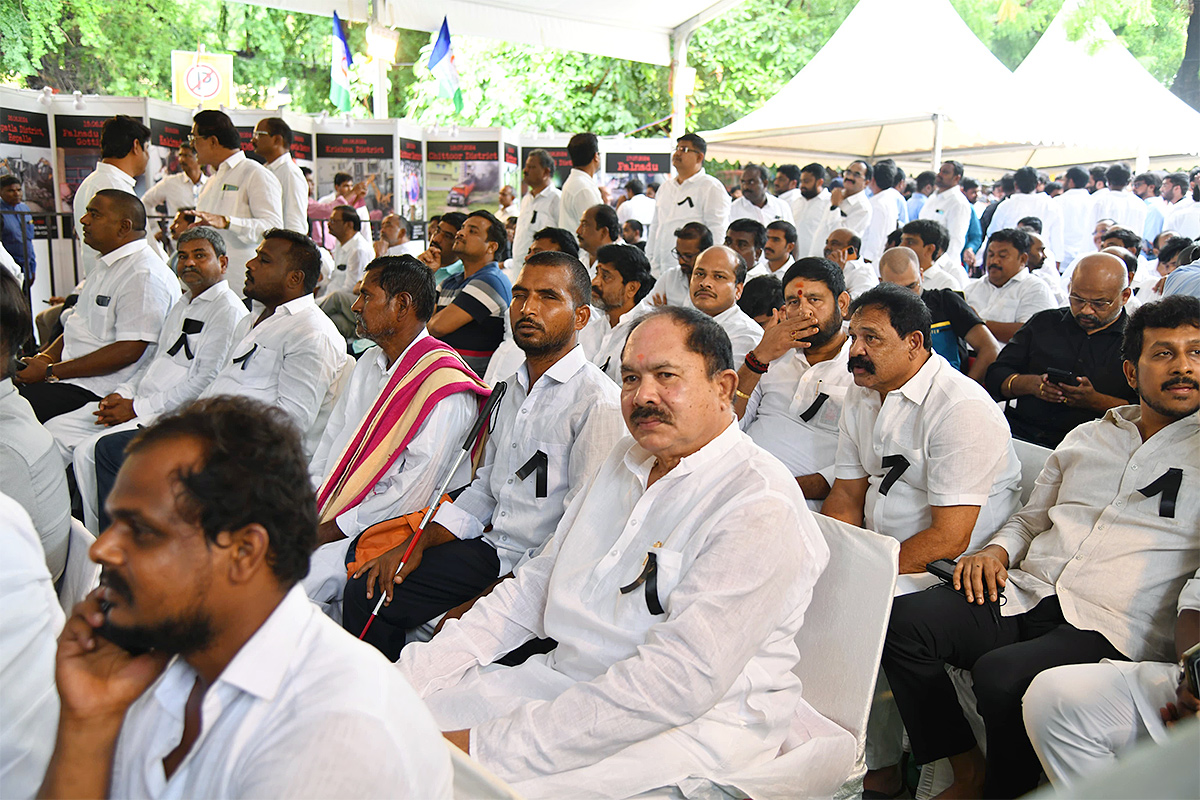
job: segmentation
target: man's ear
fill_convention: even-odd
[[[1122,369],[1128,384],[1135,392],[1138,390],[1137,367],[1135,363],[1127,360],[1122,362]]]
[[[734,394],[736,390],[738,382],[737,372],[733,370],[724,370],[714,377],[719,389],[719,394],[732,406],[734,402]]]
[[[590,320],[592,309],[590,303],[584,303],[575,309],[574,331],[581,331],[585,328]]]
[[[227,579],[231,585],[246,585],[265,568],[269,569],[268,558],[270,547],[270,535],[260,523],[252,523],[232,531],[220,533],[217,538],[217,545],[227,552],[228,565],[227,570]]]

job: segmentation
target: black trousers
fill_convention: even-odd
[[[881,662],[909,736],[914,758],[921,764],[964,753],[976,745],[945,665],[971,670],[978,709],[984,721],[987,737],[985,798],[1015,798],[1036,788],[1041,767],[1024,729],[1021,699],[1033,678],[1042,671],[1060,665],[1098,662],[1103,659],[1127,660],[1100,632],[1079,630],[1064,620],[1057,596],[1046,597],[1035,608],[1023,614],[996,619],[988,606],[968,603],[961,594],[942,585],[895,599]]]
[[[90,391],[78,386],[59,382],[49,383],[37,383],[20,385],[17,390],[30,404],[39,422],[43,423],[59,415],[73,411],[91,402],[98,402],[101,398]]]
[[[392,661],[397,660],[404,645],[406,632],[479,595],[499,577],[500,562],[495,550],[481,538],[451,541],[424,551],[420,565],[395,589],[391,603],[383,608],[364,639],[381,651]],[[378,600],[378,591],[369,601],[366,596],[366,577],[349,580],[343,593],[343,627],[356,636],[360,634]],[[352,563],[356,542],[348,551],[347,564]]]
[[[127,430],[111,433],[98,439],[95,446],[95,466],[98,509],[98,524],[101,531],[105,530],[111,523],[105,510],[105,502],[113,486],[117,474],[125,458],[125,447],[139,431]]]

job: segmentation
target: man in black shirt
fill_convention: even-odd
[[[918,294],[929,309],[932,317],[931,344],[934,351],[941,355],[955,367],[982,384],[987,370],[1000,353],[1000,345],[985,324],[969,306],[961,294],[949,289],[923,290],[919,258],[911,248],[899,246],[885,250],[879,264],[881,281],[894,284]],[[976,352],[974,361],[968,361],[968,346]]]
[[[1056,447],[1070,430],[1082,423],[1099,418],[1109,408],[1136,402],[1136,394],[1130,389],[1122,370],[1121,343],[1127,319],[1124,307],[1130,296],[1125,265],[1118,257],[1105,253],[1094,253],[1078,260],[1071,278],[1068,307],[1043,311],[1033,316],[1011,339],[987,372],[985,386],[996,400],[1017,399],[1016,405],[1006,410],[1013,436],[1051,448]],[[1075,376],[1076,386],[1062,376],[1058,382],[1047,373],[1052,368]]]

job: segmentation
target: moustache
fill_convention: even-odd
[[[131,601],[132,599],[130,587],[123,577],[116,573],[106,569],[102,569],[99,584],[127,601]]]
[[[665,410],[652,406],[638,406],[631,412],[629,417],[631,422],[637,422],[645,420],[656,420],[668,424],[672,421],[670,416]]]
[[[1185,386],[1200,390],[1200,383],[1198,383],[1194,380],[1180,376],[1169,380],[1163,384],[1162,383],[1161,389],[1165,391],[1174,386]]]
[[[523,324],[528,324],[540,331],[544,331],[546,328],[532,318],[528,317],[523,317],[518,320],[516,325],[514,328],[518,327]]]
[[[847,366],[848,371],[852,371],[856,368],[861,368],[869,374],[875,374],[875,366],[869,359],[864,356],[853,356],[848,359]]]

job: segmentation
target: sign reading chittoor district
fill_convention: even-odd
[[[427,158],[430,162],[447,161],[453,162],[470,161],[493,161],[499,158],[499,143],[494,141],[448,142],[428,142],[426,146]]]

